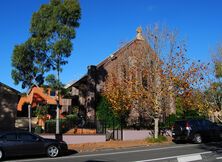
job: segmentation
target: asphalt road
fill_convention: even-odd
[[[183,162],[194,161],[198,162],[200,161],[213,162],[222,161],[222,143],[216,143],[200,144],[201,145],[193,144],[175,144],[162,146],[148,147],[137,147],[128,149],[106,150],[99,151],[88,153],[72,153],[72,154],[56,158],[36,157],[24,157],[17,159],[9,159],[6,161],[31,162],[49,162],[53,161],[58,162],[154,162],[152,161],[161,162]]]

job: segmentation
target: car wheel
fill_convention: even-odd
[[[2,150],[0,148],[0,160],[4,159],[3,158],[3,154],[4,155]]]
[[[59,154],[59,148],[58,147],[54,145],[50,145],[47,149],[47,152],[46,152],[49,157],[53,158],[58,156]]]
[[[195,141],[193,142],[199,144],[202,143],[202,138],[200,134],[195,134],[194,137],[193,141]]]

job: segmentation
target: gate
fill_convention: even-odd
[[[120,125],[119,121],[114,120],[110,122],[106,121],[99,121],[99,124],[97,124],[97,132],[100,132],[106,134],[106,139],[107,141],[112,139],[113,140],[123,140],[123,128],[121,124]]]

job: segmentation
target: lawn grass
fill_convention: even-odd
[[[167,141],[167,137],[163,136],[158,136],[158,138],[151,137],[147,137],[145,140],[149,143],[159,143],[166,142]]]

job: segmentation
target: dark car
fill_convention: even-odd
[[[175,142],[184,141],[188,141],[196,143],[201,143],[204,141],[208,141],[221,140],[222,138],[222,127],[208,120],[204,119],[190,119],[188,120],[184,120],[176,121],[173,127],[172,131],[172,135],[173,139]]]
[[[5,157],[13,156],[30,155],[41,155],[45,154],[50,157],[56,157],[62,153],[66,152],[68,149],[67,144],[63,141],[59,141],[55,139],[47,139],[31,133],[22,131],[0,131],[0,160],[4,158]]]

